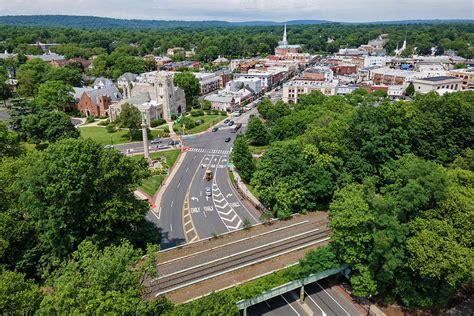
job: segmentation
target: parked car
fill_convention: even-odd
[[[177,146],[181,143],[179,141],[175,140],[170,140],[168,143],[168,145],[173,146]]]
[[[218,127],[214,127],[213,129],[212,127],[212,132],[217,132],[218,131]]]
[[[170,146],[162,145],[160,145],[156,147],[160,150],[161,150],[170,148]]]
[[[225,119],[223,123],[226,124],[228,124],[230,121],[230,119]]]
[[[230,137],[226,137],[225,140],[225,142],[230,142],[231,140],[231,138]]]
[[[229,121],[228,125],[230,126],[234,125],[234,121],[232,120],[230,121]]]
[[[152,144],[157,144],[162,143],[162,140],[160,138],[157,138],[153,139],[149,142]]]

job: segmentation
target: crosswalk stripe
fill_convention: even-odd
[[[187,151],[194,152],[205,153],[212,154],[225,155],[229,155],[230,153],[230,151],[220,150],[214,149],[196,148],[189,148],[189,150]]]

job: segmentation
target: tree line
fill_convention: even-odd
[[[382,97],[358,89],[354,94],[344,97],[327,97],[318,92],[306,95],[295,105],[263,101],[258,107],[261,118],[251,118],[246,133],[236,140],[232,156],[233,162],[244,180],[255,188],[261,201],[276,217],[285,218],[294,213],[328,209],[332,244],[338,259],[352,267],[351,281],[355,296],[374,297],[387,304],[397,301],[410,308],[442,308],[462,286],[472,287],[474,265],[472,245],[474,164],[474,92],[462,92],[439,96],[434,93],[414,96],[414,101],[391,102]],[[270,146],[259,160],[252,159],[248,144]]]

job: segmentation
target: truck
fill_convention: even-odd
[[[235,133],[242,127],[242,123],[237,123],[239,124],[236,124],[233,128],[231,132],[234,133]]]
[[[205,176],[205,180],[207,181],[211,181],[213,177],[213,173],[212,170],[206,170]]]

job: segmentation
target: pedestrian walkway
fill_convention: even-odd
[[[213,149],[199,148],[189,148],[189,150],[187,151],[194,152],[205,153],[209,154],[222,155],[229,155],[230,153],[230,151],[220,150]]]

